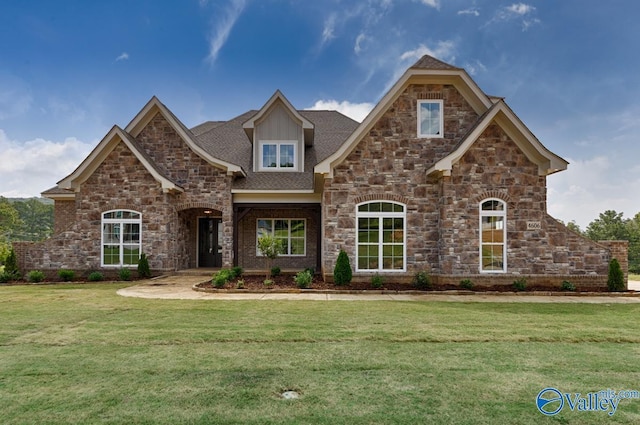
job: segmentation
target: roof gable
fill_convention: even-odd
[[[493,122],[499,125],[516,144],[529,160],[538,165],[538,174],[544,176],[567,169],[568,162],[546,149],[542,144],[514,113],[503,100],[499,100],[488,110],[461,140],[454,150],[448,155],[437,162],[427,171],[427,175],[434,174],[450,175],[453,164],[459,161],[462,157],[477,140],[487,127]]]
[[[162,115],[191,150],[215,167],[225,170],[230,174],[246,175],[241,166],[214,157],[195,142],[195,136],[165,105],[161,103],[157,97],[153,96],[150,100],[125,128],[125,131],[133,136],[134,138],[138,136],[155,115],[159,113]]]
[[[123,142],[153,177],[157,181],[161,184],[163,191],[168,192],[183,192],[183,189],[163,173],[160,169],[132,137],[123,130],[115,125],[100,142],[83,162],[68,176],[58,182],[58,188],[69,190],[78,191],[81,184],[85,182],[96,170],[104,161],[119,143]]]
[[[305,145],[309,146],[313,145],[315,125],[308,120],[297,111],[280,90],[276,90],[276,91],[257,113],[244,123],[243,124],[243,128],[252,143],[254,142],[254,134],[256,125],[262,121],[268,114],[274,105],[279,102],[284,106],[287,113],[291,116],[293,120],[298,122],[302,126]]]
[[[365,135],[369,132],[382,116],[410,84],[449,84],[454,86],[477,113],[482,116],[495,102],[482,91],[465,70],[451,66],[430,56],[425,55],[413,66],[408,69],[383,97],[352,134],[335,153],[320,163],[315,168],[315,172],[332,176],[334,167],[343,161],[353,150]]]

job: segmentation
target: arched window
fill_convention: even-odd
[[[141,251],[141,213],[135,211],[125,210],[114,210],[103,213],[102,218],[102,253],[101,255],[102,261],[101,265],[106,267],[115,266],[119,267],[126,266],[137,265]]]
[[[406,208],[403,204],[385,201],[374,201],[357,205],[357,258],[356,271],[406,271]]]
[[[506,271],[506,221],[507,217],[506,204],[504,201],[497,199],[488,199],[480,202],[480,272],[492,273],[500,273]]]

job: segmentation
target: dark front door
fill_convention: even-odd
[[[203,218],[199,218],[198,253],[199,258],[198,267],[221,267],[222,263],[222,248],[221,244],[222,239],[221,235],[222,227],[220,218],[214,218],[207,217]]]

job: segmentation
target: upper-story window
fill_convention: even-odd
[[[432,138],[443,137],[443,100],[418,100],[417,111],[418,118],[417,129],[418,137],[425,138]]]
[[[259,146],[260,152],[260,161],[259,168],[263,171],[297,171],[298,168],[296,159],[297,157],[296,149],[297,143],[296,141],[261,141]]]

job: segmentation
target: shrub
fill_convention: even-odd
[[[143,278],[149,278],[151,277],[151,273],[149,265],[148,259],[145,253],[141,253],[138,263],[137,271],[138,273],[138,277]]]
[[[625,288],[624,279],[624,275],[618,260],[614,258],[610,261],[609,265],[608,274],[608,283],[607,281],[609,291],[623,291]]]
[[[245,283],[244,279],[238,279],[236,283],[236,288],[239,289],[244,289],[245,287]]]
[[[278,266],[273,266],[275,267],[271,267],[270,272],[270,276],[272,277],[276,277],[280,275],[281,273],[281,268]]]
[[[118,276],[121,281],[129,281],[131,277],[131,270],[127,268],[120,268],[118,271]]]
[[[294,278],[294,280],[296,284],[299,288],[304,289],[308,288],[312,282],[313,276],[309,271],[310,270],[303,270],[305,271],[298,272]]]
[[[344,250],[340,250],[334,269],[333,277],[334,279],[334,283],[339,286],[347,285],[351,282],[352,278],[352,272],[348,255]]]
[[[425,290],[431,288],[431,281],[429,276],[426,272],[422,271],[418,272],[414,275],[412,280],[412,284],[419,289]]]
[[[264,286],[269,288],[273,286],[274,282],[273,280],[269,279],[265,279],[263,282],[263,284]]]
[[[87,280],[93,282],[102,281],[104,278],[103,274],[101,272],[95,271],[89,274]]]
[[[0,272],[0,283],[6,283],[11,281],[14,280],[14,275],[3,271],[4,272]]]
[[[383,279],[377,272],[371,279],[371,284],[373,288],[381,288],[383,285]]]
[[[19,278],[20,272],[18,267],[17,260],[15,252],[12,247],[5,260],[4,268],[4,272],[10,274]]]
[[[564,291],[572,291],[570,292],[576,291],[576,288],[574,284],[569,281],[565,280],[564,280],[561,285],[561,290]]]
[[[460,286],[461,288],[470,290],[472,289],[474,285],[472,281],[469,279],[464,279],[460,281]]]
[[[37,283],[43,281],[45,277],[45,275],[42,271],[38,270],[32,270],[34,271],[30,271],[27,275],[27,280],[32,283]]]
[[[231,273],[232,277],[230,278],[235,279],[241,277],[243,273],[243,268],[239,266],[235,266],[231,268]]]
[[[217,288],[223,288],[226,283],[230,280],[232,279],[232,271],[229,269],[221,269],[221,270],[214,274],[213,277],[212,281],[213,285]]]
[[[521,278],[516,280],[513,282],[513,287],[515,291],[525,291],[527,286],[526,280],[525,278]]]
[[[72,281],[75,277],[75,271],[66,269],[62,269],[57,272],[59,278],[66,282]]]

